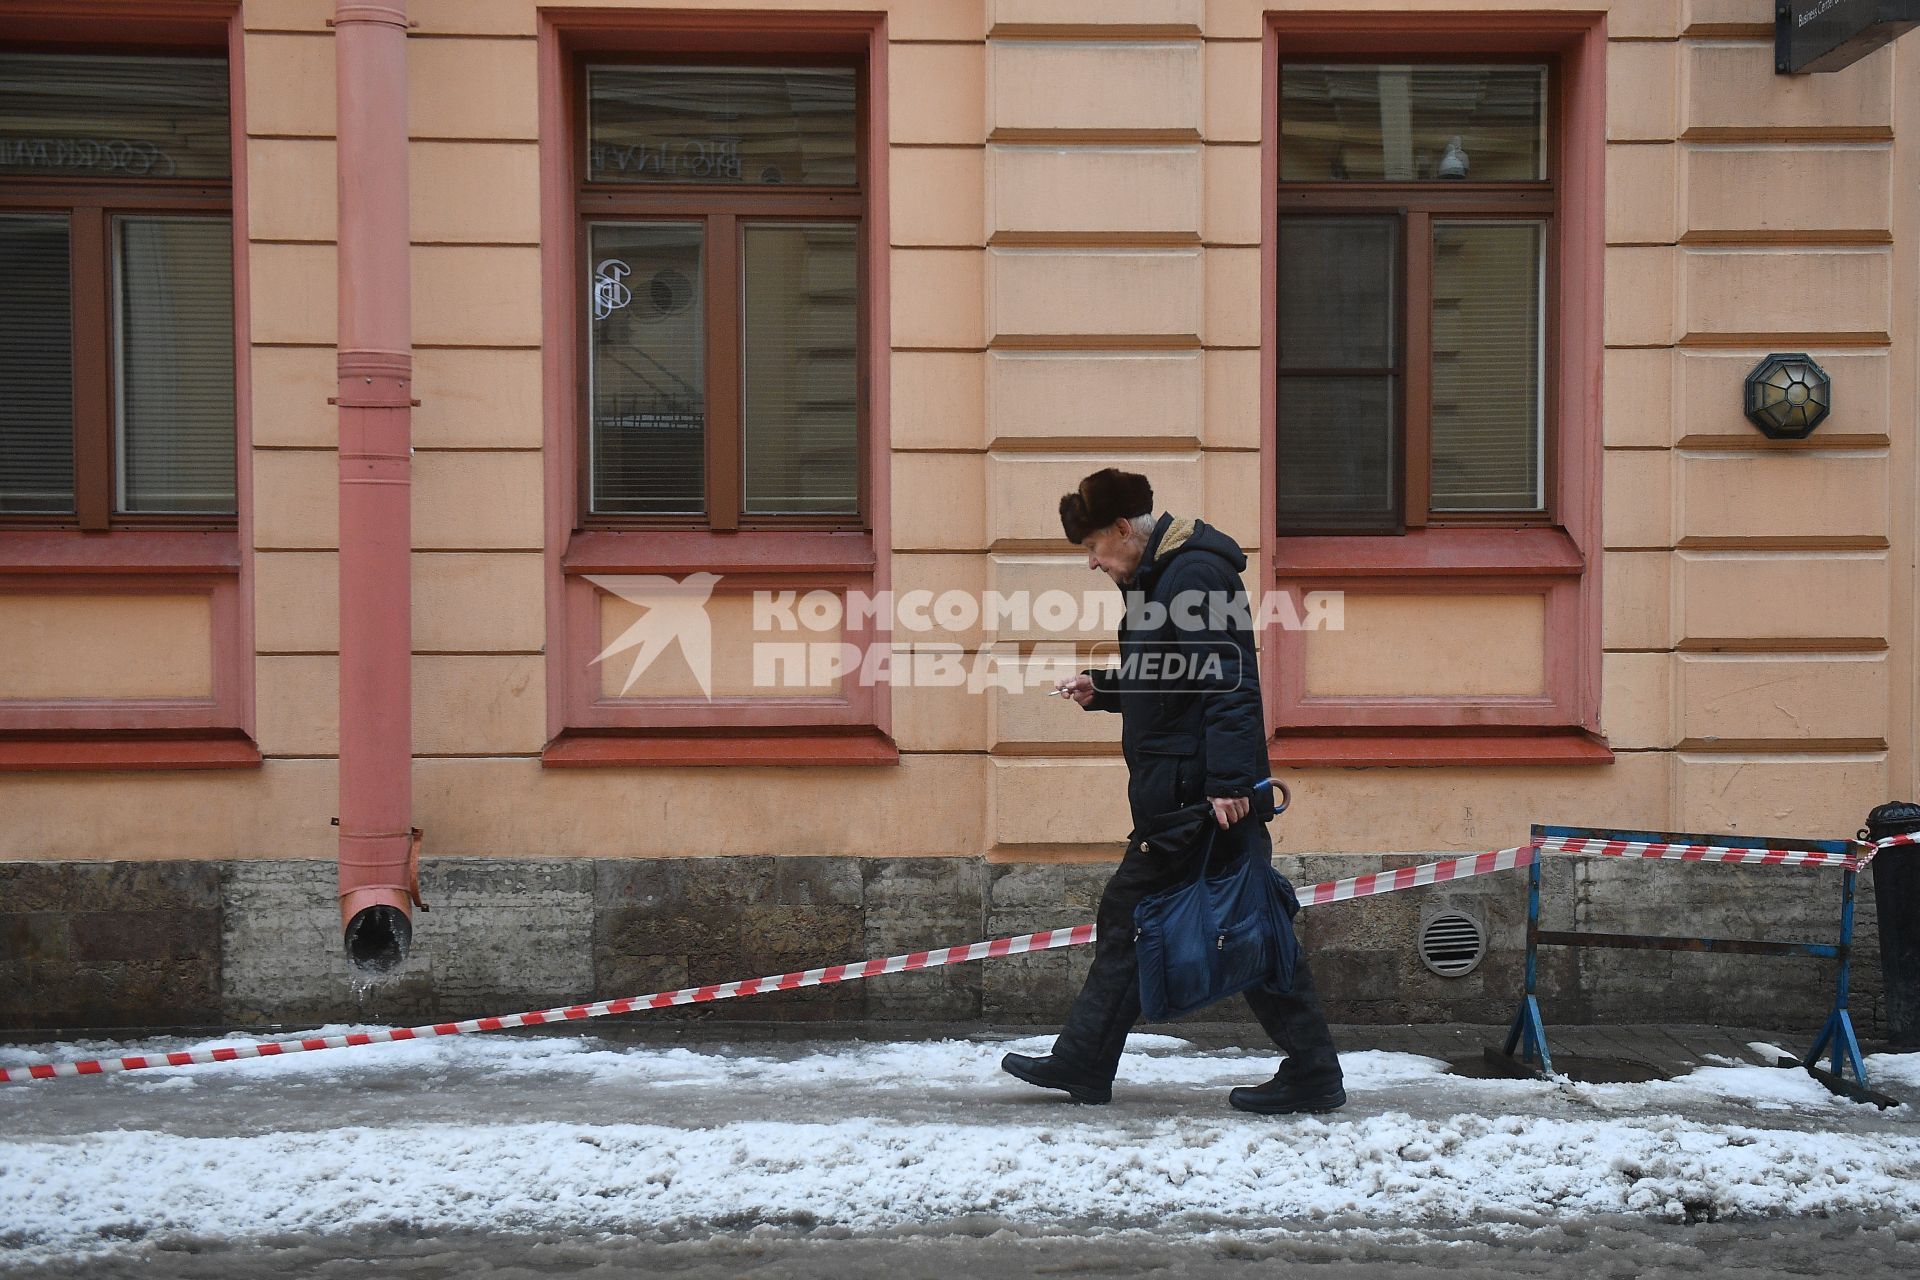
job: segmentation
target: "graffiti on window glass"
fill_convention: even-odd
[[[625,145],[597,142],[591,146],[590,163],[592,172],[599,176],[647,176],[688,180],[708,179],[737,181],[742,177],[741,140],[735,137],[685,141],[680,143],[640,143]]]
[[[176,169],[175,162],[169,154],[149,142],[124,139],[104,139],[33,137],[0,139],[0,168],[13,167],[41,170],[64,169],[121,173],[133,176],[174,176]]]
[[[593,307],[595,320],[603,320],[632,302],[631,292],[622,281],[632,272],[625,262],[615,259],[606,259],[597,266],[593,284]]]

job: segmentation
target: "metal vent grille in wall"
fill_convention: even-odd
[[[1486,949],[1486,931],[1479,921],[1458,911],[1444,911],[1426,920],[1420,929],[1419,948],[1421,959],[1428,969],[1441,977],[1456,978],[1472,972],[1484,957]]]

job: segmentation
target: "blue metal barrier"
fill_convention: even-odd
[[[1499,1056],[1489,1049],[1488,1059],[1504,1069],[1516,1068],[1523,1074],[1545,1076],[1555,1073],[1538,998],[1538,951],[1541,946],[1583,947],[1759,955],[1796,955],[1838,960],[1834,1001],[1820,1034],[1801,1065],[1835,1093],[1881,1106],[1898,1106],[1900,1101],[1868,1088],[1867,1073],[1849,1008],[1851,955],[1858,871],[1850,865],[1843,870],[1841,921],[1838,942],[1824,943],[1544,930],[1540,926],[1542,857],[1536,857],[1529,868],[1525,991]],[[1534,825],[1531,838],[1613,841],[1634,844],[1703,845],[1736,850],[1793,850],[1846,858],[1865,857],[1871,846],[1847,840],[1814,841]],[[1824,1052],[1831,1054],[1831,1071],[1815,1066]]]

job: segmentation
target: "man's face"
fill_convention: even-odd
[[[1079,544],[1087,551],[1089,568],[1105,572],[1116,584],[1124,586],[1131,580],[1139,566],[1145,549],[1144,540],[1133,537],[1129,521],[1121,520],[1091,533]]]

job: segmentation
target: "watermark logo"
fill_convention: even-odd
[[[1161,691],[1226,691],[1247,683],[1251,656],[1237,637],[1281,630],[1339,630],[1344,628],[1344,595],[1339,592],[1267,592],[1256,604],[1243,592],[1181,592],[1164,601],[1112,591],[863,592],[789,589],[740,593],[751,604],[750,642],[726,646],[731,658],[747,654],[751,671],[729,672],[728,686],[800,696],[827,696],[845,684],[965,688],[969,691],[1047,689],[1089,667],[1111,671],[1120,685],[1145,685]],[[714,623],[710,609],[721,575],[700,571],[678,579],[662,575],[592,575],[586,580],[638,608],[641,614],[591,661],[596,665],[632,652],[620,695],[627,696],[654,664],[677,645],[704,698],[714,698]],[[1123,646],[1108,638],[1124,626],[1128,640]]]
[[[677,644],[705,698],[712,699],[712,627],[707,605],[720,576],[709,572],[695,572],[679,580],[662,575],[589,576],[587,580],[641,609],[641,615],[589,663],[594,665],[632,648],[635,652],[621,695],[628,693],[655,661]]]
[[[1120,685],[1139,684],[1174,690],[1185,689],[1224,691],[1238,687],[1244,680],[1243,664],[1238,647],[1229,641],[1199,641],[1186,644],[1174,642],[1149,642],[1121,653],[1117,662],[1106,668]]]

